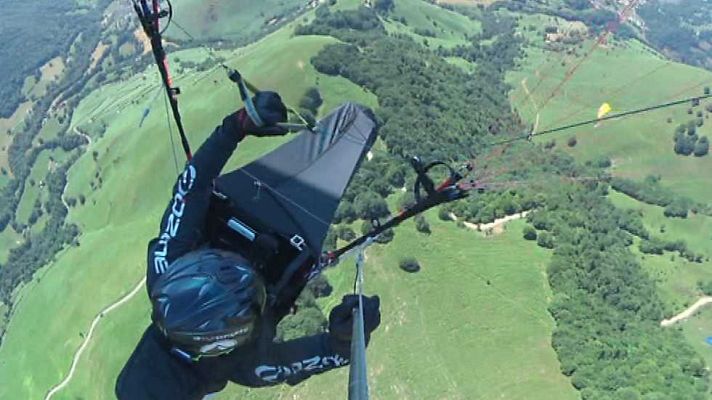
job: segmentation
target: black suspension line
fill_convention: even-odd
[[[707,95],[692,97],[641,108],[614,114],[600,118],[591,119],[562,126],[545,130],[540,132],[535,132],[500,141],[489,143],[486,147],[490,147],[514,142],[522,140],[530,140],[534,137],[543,136],[578,127],[597,123],[605,121],[628,116],[676,106],[681,104],[698,102],[705,99],[712,98],[712,94]]]
[[[172,18],[172,7],[169,1],[167,10],[161,10],[160,4],[160,0],[152,0],[150,6],[147,0],[133,0],[133,5],[145,33],[148,37],[150,41],[153,56],[161,76],[161,79],[166,92],[172,114],[174,119],[181,139],[182,146],[188,161],[192,160],[192,154],[185,130],[183,124],[178,102],[179,88],[174,86],[172,77],[170,73],[167,55],[162,42],[162,32],[160,26],[160,18],[168,18],[167,28]]]

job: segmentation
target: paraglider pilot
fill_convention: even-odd
[[[352,323],[352,311],[359,299],[354,295],[347,296],[330,312],[328,332],[279,343],[263,332],[274,331],[274,321],[262,317],[266,313],[265,286],[258,272],[245,256],[233,252],[209,248],[205,235],[205,227],[213,183],[240,141],[247,136],[263,137],[287,134],[276,123],[286,121],[286,109],[279,95],[273,92],[258,92],[253,99],[256,110],[265,123],[265,127],[257,127],[243,109],[226,117],[199,149],[174,186],[173,195],[161,221],[159,235],[148,244],[147,290],[152,304],[152,320],[118,377],[115,388],[116,396],[122,400],[164,399],[168,400],[197,399],[222,390],[229,381],[249,387],[260,387],[284,383],[295,385],[311,376],[349,364]],[[368,336],[380,323],[379,298],[364,297],[365,329]]]

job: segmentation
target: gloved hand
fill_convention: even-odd
[[[270,136],[282,136],[289,132],[275,124],[287,121],[287,109],[280,96],[276,92],[266,91],[262,91],[257,93],[252,99],[257,112],[262,119],[265,125],[262,127],[257,127],[248,114],[245,107],[238,111],[237,115],[243,135],[250,135],[259,137]]]
[[[353,310],[358,308],[358,296],[353,294],[344,296],[341,303],[332,310],[329,316],[329,332],[332,338],[348,347],[350,342],[353,329]],[[376,329],[380,324],[381,320],[380,309],[380,300],[377,295],[371,297],[363,296],[364,327],[367,344],[370,337],[370,333]]]

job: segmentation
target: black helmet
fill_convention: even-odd
[[[166,273],[159,277],[150,293],[153,309],[152,320],[164,335],[183,353],[187,353],[193,358],[225,354],[253,339],[257,332],[257,324],[265,302],[265,290],[263,282],[246,259],[235,253],[211,249],[192,252],[174,261]]]

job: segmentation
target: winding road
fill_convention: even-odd
[[[88,332],[85,336],[83,342],[74,355],[69,372],[65,378],[51,389],[44,398],[44,400],[49,400],[58,392],[67,386],[73,377],[78,363],[83,353],[87,347],[100,320],[108,314],[133,298],[145,285],[145,277],[133,288],[133,290],[115,302],[106,307],[98,313],[92,321]]]
[[[692,305],[682,312],[668,319],[662,320],[660,324],[663,327],[667,327],[671,326],[692,316],[700,309],[705,306],[712,303],[712,296],[704,296],[697,301]]]

